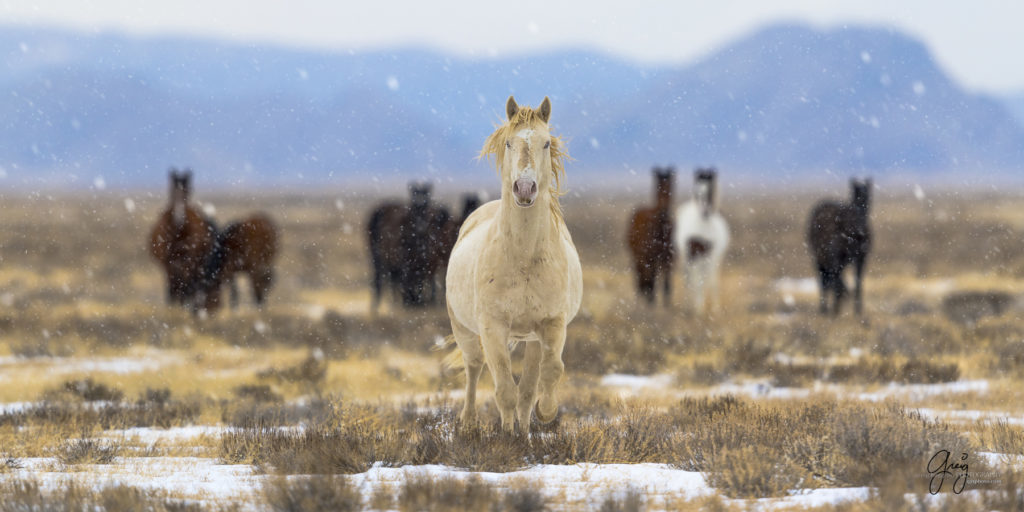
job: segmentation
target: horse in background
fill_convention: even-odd
[[[871,233],[869,223],[869,211],[872,182],[870,178],[864,180],[850,179],[851,199],[846,203],[827,199],[816,204],[810,214],[807,236],[808,243],[820,280],[820,298],[819,309],[822,314],[828,313],[827,295],[831,291],[834,297],[832,315],[838,315],[841,301],[848,291],[841,276],[847,265],[853,263],[855,274],[855,310],[858,315],[862,313],[862,290],[865,261],[871,249]]]
[[[435,278],[438,267],[438,253],[443,250],[443,228],[450,221],[451,216],[447,209],[431,201],[432,184],[422,183],[414,188],[406,216],[400,230],[401,254],[402,254],[400,276],[403,304],[408,307],[421,307],[435,303],[437,296],[437,286]]]
[[[197,282],[201,275],[206,256],[213,247],[216,235],[216,228],[212,221],[205,217],[200,210],[190,204],[192,188],[191,184],[192,172],[188,169],[180,173],[173,167],[169,172],[170,184],[169,203],[151,231],[149,239],[149,250],[152,257],[164,268],[167,287],[167,299],[169,304],[189,305],[193,300]]]
[[[205,262],[197,296],[201,297],[201,307],[211,314],[216,312],[220,307],[223,284],[228,283],[232,309],[236,309],[239,301],[237,285],[235,278],[238,273],[248,274],[253,290],[254,300],[258,307],[262,307],[274,280],[274,272],[273,263],[279,247],[279,237],[276,227],[269,217],[260,212],[240,221],[232,223],[217,235],[213,248]]]
[[[457,350],[448,359],[450,364],[461,355],[466,370],[466,400],[460,418],[464,425],[476,423],[475,395],[477,382],[485,362],[491,371],[503,431],[512,432],[517,422],[521,432],[528,432],[534,409],[540,422],[554,421],[558,411],[556,388],[564,373],[562,354],[566,338],[566,327],[580,309],[582,297],[582,273],[579,258],[562,215],[559,199],[565,154],[561,140],[549,132],[550,100],[546,97],[538,108],[519,107],[510,95],[505,107],[508,120],[487,138],[480,156],[494,155],[502,183],[500,200],[488,202],[471,214],[462,227],[450,259],[446,279],[447,306]],[[526,342],[523,369],[518,385],[513,378],[509,345]]]
[[[670,305],[671,295],[671,279],[674,254],[672,243],[673,221],[670,211],[675,170],[671,167],[664,168],[654,167],[653,172],[655,179],[655,207],[636,209],[631,218],[628,233],[628,245],[631,251],[637,277],[637,287],[640,294],[650,304],[655,303],[655,290],[656,282],[659,277],[663,278],[664,300],[666,305]]]
[[[450,216],[446,209],[431,202],[432,186],[428,183],[409,183],[410,199],[408,204],[392,201],[380,205],[371,214],[367,225],[368,243],[373,275],[371,313],[376,315],[384,287],[390,288],[393,296],[407,306],[422,306],[436,299],[436,286],[432,286],[434,267],[434,255],[439,249],[442,229]]]
[[[693,197],[677,209],[675,223],[675,243],[682,256],[684,279],[690,303],[696,313],[704,313],[706,301],[710,301],[712,309],[720,308],[719,287],[721,264],[730,241],[730,233],[728,224],[718,210],[717,171],[713,168],[699,169],[695,170],[694,179]]]
[[[435,251],[432,269],[433,275],[441,277],[441,286],[443,291],[444,272],[447,268],[449,259],[458,237],[461,227],[472,212],[479,208],[481,201],[479,195],[475,193],[462,194],[462,209],[459,217],[450,217],[440,228],[441,234],[438,238],[439,244]]]

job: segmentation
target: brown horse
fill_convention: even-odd
[[[670,305],[671,295],[671,277],[674,255],[672,241],[673,221],[670,210],[675,169],[671,167],[663,169],[656,166],[653,170],[656,188],[655,192],[656,202],[654,207],[637,209],[632,216],[628,233],[628,244],[633,256],[637,278],[637,285],[640,295],[653,305],[655,298],[655,284],[660,275],[664,278],[664,300],[666,305]]]
[[[203,307],[209,313],[214,313],[220,308],[221,288],[225,282],[229,285],[232,310],[238,306],[238,294],[235,276],[239,273],[247,273],[250,279],[256,304],[261,307],[264,303],[274,278],[273,262],[278,250],[278,234],[273,222],[265,214],[257,213],[244,220],[232,223],[217,235],[216,242],[205,263],[199,289]]]
[[[163,266],[166,275],[168,303],[186,305],[193,299],[197,281],[200,276],[203,264],[214,243],[216,229],[212,222],[190,203],[192,172],[187,169],[181,173],[172,168],[170,172],[170,197],[168,207],[161,215],[151,232],[149,242],[149,250],[153,258]]]

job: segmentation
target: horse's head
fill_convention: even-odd
[[[667,208],[671,206],[671,199],[674,181],[675,169],[671,166],[663,168],[655,166],[652,170],[655,178],[656,196],[656,200],[659,207],[663,208]]]
[[[851,178],[850,182],[851,190],[851,203],[860,210],[866,213],[869,209],[872,184],[871,178],[862,179]]]
[[[551,185],[551,151],[552,139],[548,126],[551,110],[551,102],[546,96],[537,110],[529,107],[520,108],[511,95],[505,103],[509,129],[504,134],[498,154],[504,190],[511,194],[515,204],[520,207],[527,208],[533,206],[537,199],[539,190],[547,190]]]
[[[481,202],[479,195],[475,193],[467,193],[462,196],[463,201],[462,218],[464,220],[474,211],[480,206]]]
[[[171,168],[169,173],[170,183],[170,204],[175,225],[180,228],[185,223],[185,212],[191,193],[191,183],[192,173],[190,169],[186,169],[180,174],[176,168]]]
[[[694,178],[694,198],[700,206],[704,217],[708,217],[714,210],[716,206],[716,193],[717,171],[713,168],[699,168],[695,171]]]
[[[429,205],[431,198],[432,184],[428,182],[412,182],[409,184],[410,198],[410,204],[415,209],[422,209]]]

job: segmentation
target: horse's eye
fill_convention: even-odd
[[[506,145],[505,143],[507,149],[511,149],[511,145],[510,141],[506,141]]]
[[[550,145],[550,140],[546,142],[544,146],[544,149],[549,149]]]

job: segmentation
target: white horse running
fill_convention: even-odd
[[[728,224],[718,211],[716,178],[718,173],[713,169],[698,169],[695,173],[694,198],[677,208],[675,231],[674,236],[677,250],[683,257],[683,271],[689,302],[696,312],[704,313],[706,301],[710,301],[712,309],[717,310],[720,306],[719,293],[719,278],[721,263],[729,244],[730,236]]]
[[[481,206],[464,222],[449,261],[446,279],[446,297],[453,336],[463,360],[466,373],[466,401],[460,418],[465,425],[476,423],[475,395],[477,382],[485,362],[491,371],[503,430],[512,432],[518,419],[519,431],[528,432],[535,405],[537,419],[547,423],[557,416],[556,386],[565,372],[561,357],[566,337],[566,327],[579,311],[582,297],[582,273],[578,255],[562,217],[559,201],[564,154],[561,140],[549,133],[550,101],[546,97],[538,108],[519,107],[511,96],[506,103],[507,121],[488,137],[480,156],[494,155],[502,183],[501,198]],[[523,370],[518,386],[513,379],[509,347],[521,341],[526,343]]]

